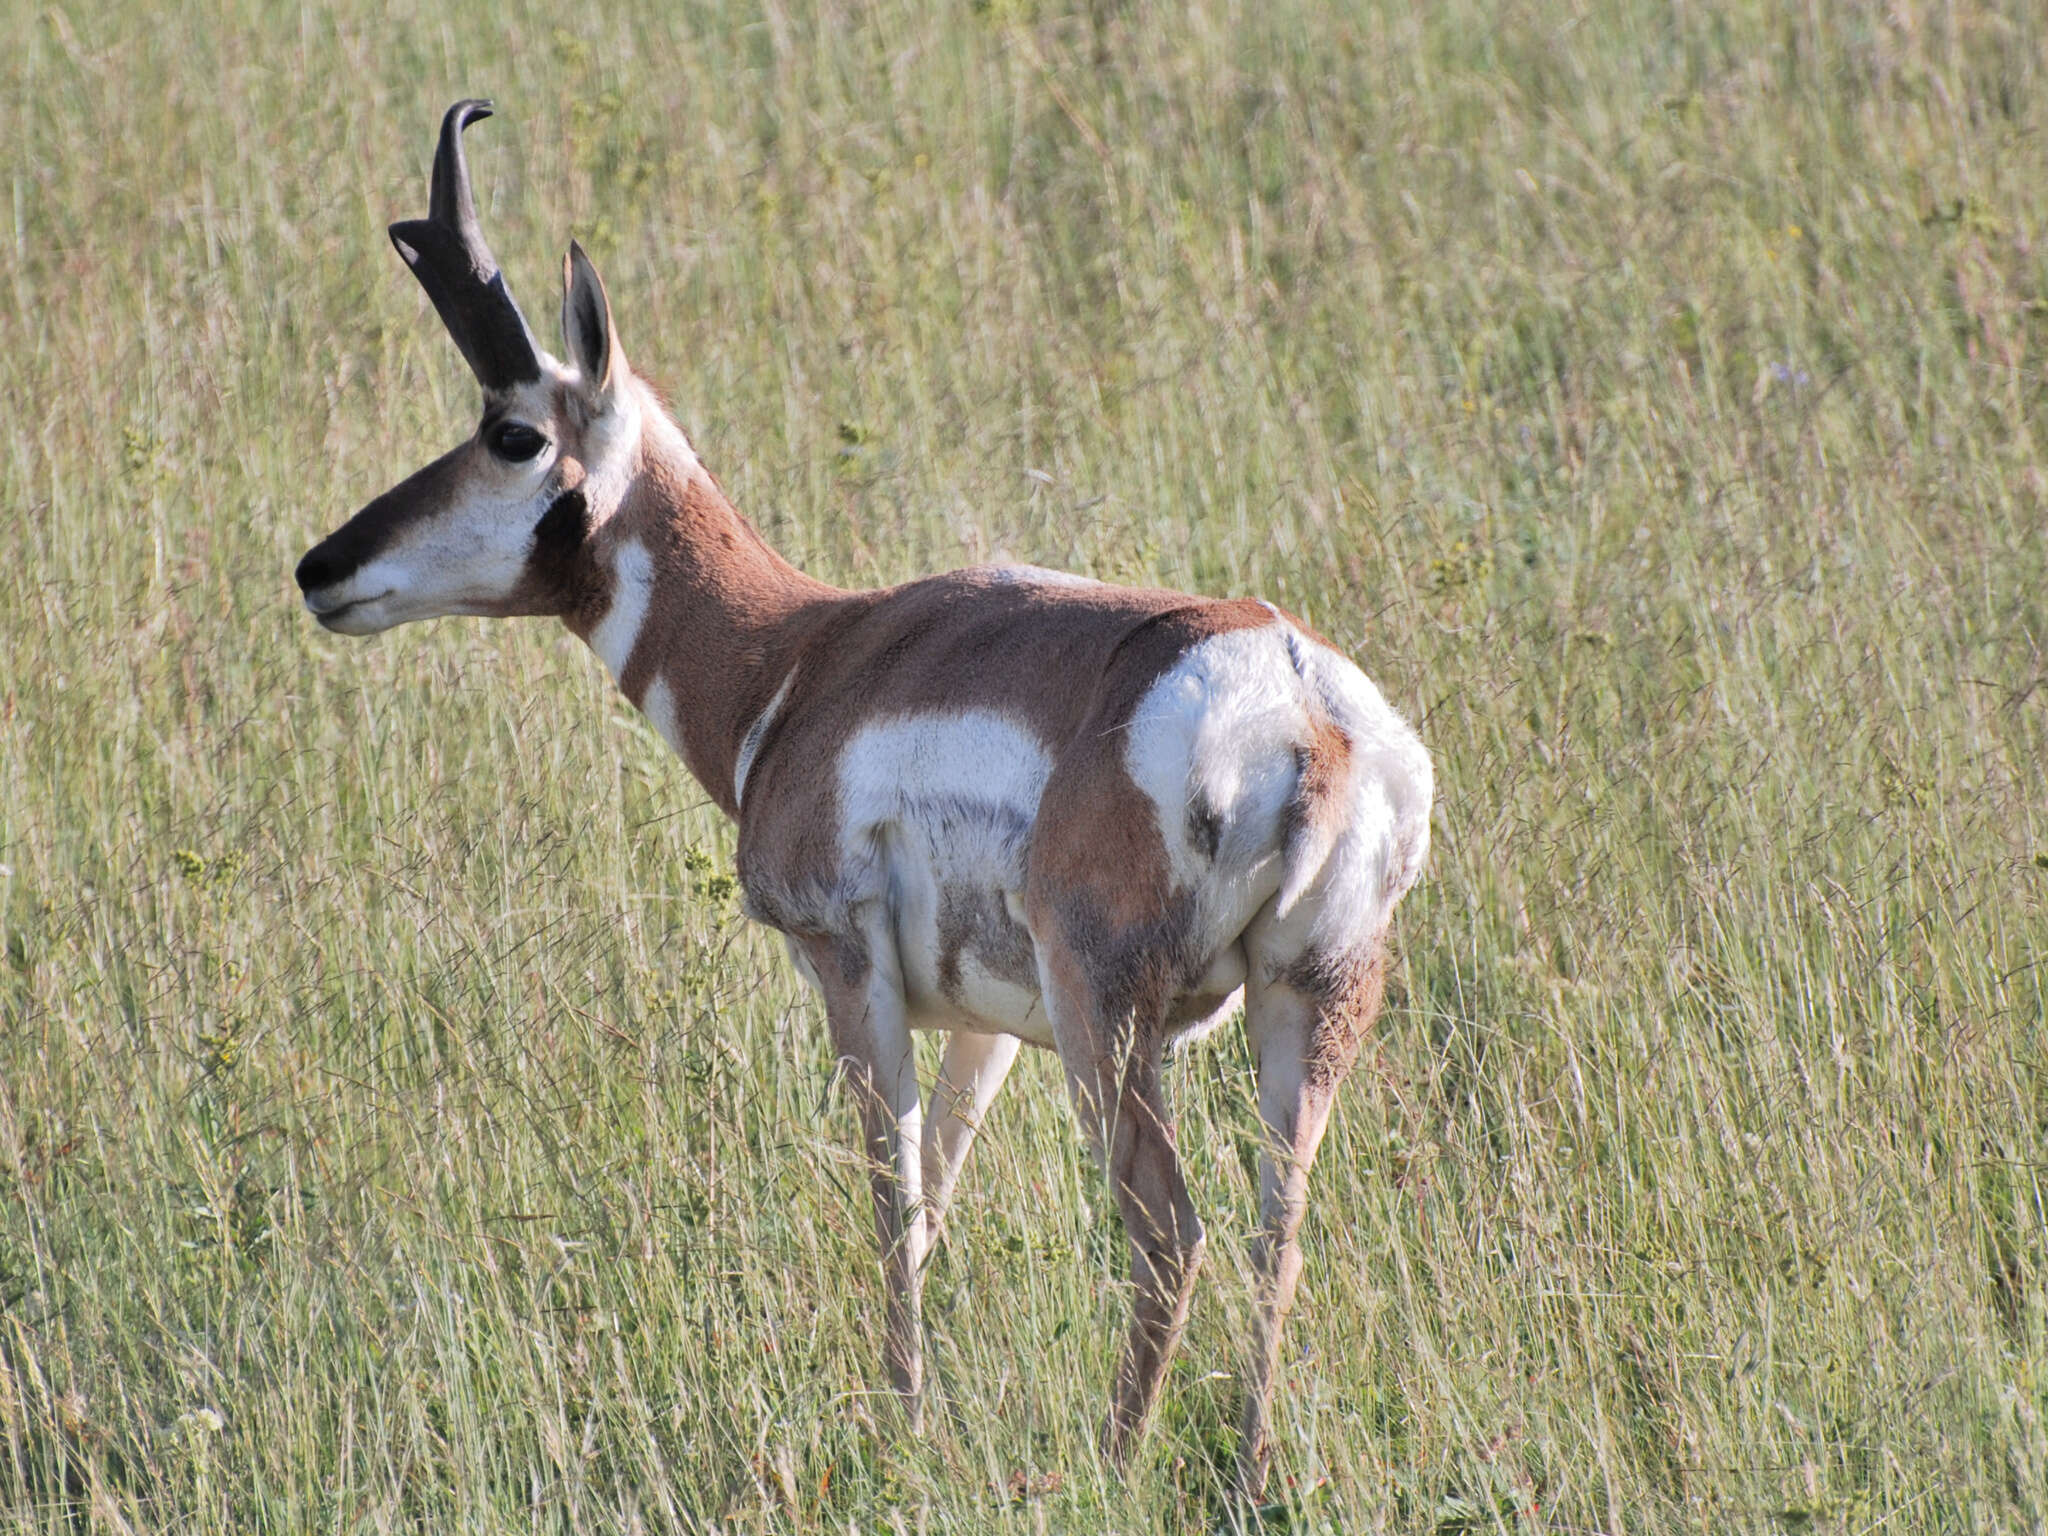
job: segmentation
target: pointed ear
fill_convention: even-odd
[[[564,292],[562,318],[563,339],[567,358],[577,366],[591,395],[600,397],[610,389],[620,359],[608,299],[598,273],[579,243],[573,240],[564,262]]]

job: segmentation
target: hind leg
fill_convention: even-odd
[[[1186,986],[1194,902],[1176,883],[1156,808],[1125,771],[1126,725],[1135,693],[1106,686],[1105,700],[1046,783],[1032,835],[1023,900],[1045,1010],[1082,1128],[1106,1173],[1125,1227],[1134,1295],[1129,1329],[1101,1442],[1112,1464],[1124,1465],[1146,1421],[1184,1329],[1205,1240],[1178,1158],[1160,1070],[1168,1009]]]
[[[1106,1172],[1125,1227],[1134,1293],[1132,1317],[1102,1434],[1104,1455],[1121,1468],[1142,1432],[1186,1324],[1205,1239],[1179,1163],[1159,1071],[1164,999],[1133,1002],[1091,980],[1077,953],[1063,944],[1041,944],[1041,967],[1048,1013],[1075,1107],[1086,1136]]]
[[[1237,1471],[1238,1493],[1253,1501],[1263,1494],[1270,1461],[1270,1406],[1283,1332],[1303,1265],[1297,1236],[1305,1212],[1309,1173],[1323,1137],[1336,1092],[1381,1004],[1384,953],[1376,940],[1366,948],[1339,955],[1300,957],[1277,970],[1255,956],[1246,994],[1247,1028],[1256,1062],[1259,1108],[1266,1140],[1260,1159],[1261,1217],[1253,1248],[1257,1318],[1243,1405]]]

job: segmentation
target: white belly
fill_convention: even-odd
[[[1020,917],[1016,892],[1002,888],[999,869],[962,870],[957,859],[946,859],[943,877],[938,863],[904,847],[891,862],[894,877],[896,933],[907,1005],[913,1027],[973,1030],[1013,1034],[1044,1046],[1053,1042],[1038,987],[1035,946]]]

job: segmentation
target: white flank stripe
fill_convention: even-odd
[[[745,733],[737,755],[734,771],[734,798],[736,806],[740,805],[746,783],[767,730],[777,716],[789,693],[796,670],[792,668],[765,709],[756,718]]]
[[[684,755],[682,732],[671,689],[664,678],[657,677],[647,688],[640,707],[645,716],[663,738],[680,757]]]
[[[645,621],[651,598],[654,573],[651,556],[645,545],[636,539],[622,544],[613,556],[614,583],[611,604],[591,634],[590,644],[617,681],[621,679]]]

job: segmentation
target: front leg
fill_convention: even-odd
[[[984,1114],[1015,1061],[1022,1042],[1014,1035],[953,1032],[931,1091],[924,1135],[926,1257],[936,1248],[957,1181]]]
[[[920,1314],[922,1266],[926,1244],[922,1204],[921,1110],[915,1062],[894,941],[883,916],[877,915],[856,935],[806,935],[799,942],[825,1000],[830,1036],[843,1078],[860,1115],[864,1151],[868,1160],[887,1305],[885,1360],[892,1384],[902,1398],[913,1433],[921,1427],[922,1347]]]

